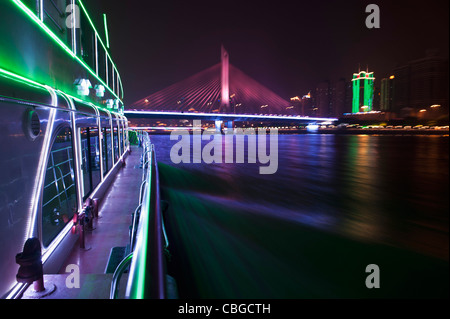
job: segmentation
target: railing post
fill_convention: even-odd
[[[79,239],[80,241],[80,247],[81,249],[85,249],[85,218],[84,211],[79,217],[79,223],[80,229],[79,227],[80,235]]]
[[[79,214],[78,218],[80,229],[79,227],[80,235],[80,239],[79,237],[80,243],[80,248],[84,250],[89,250],[92,248],[90,247],[86,247],[85,239],[86,227],[86,226],[89,222],[89,206],[86,206],[83,210],[81,214]]]
[[[96,219],[97,218],[100,216],[98,215],[99,209],[99,202],[98,198],[94,198],[93,200],[92,198],[93,210],[93,215]]]
[[[128,267],[132,260],[133,254],[134,253],[130,253],[122,260],[116,268],[113,274],[113,278],[111,283],[110,294],[110,299],[117,299],[118,295],[118,290],[121,277],[123,273]]]
[[[90,198],[88,198],[85,203],[84,208],[85,214],[85,218],[87,222],[88,230],[90,231],[94,230],[93,226],[94,212],[94,203],[92,199]]]

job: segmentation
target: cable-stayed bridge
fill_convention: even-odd
[[[221,62],[190,77],[131,104],[124,114],[129,118],[180,119],[197,119],[221,121],[270,121],[277,120],[306,123],[325,121],[335,121],[336,119],[287,115],[286,109],[292,106],[290,102],[282,98],[272,91],[229,63],[228,53],[222,48],[222,57]]]

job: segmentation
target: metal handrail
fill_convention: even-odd
[[[161,208],[160,188],[159,181],[159,171],[157,166],[156,155],[153,144],[151,145],[152,151],[152,161],[154,172],[155,172],[152,186],[154,202],[154,220],[153,224],[154,230],[153,243],[153,247],[152,251],[155,262],[153,269],[153,279],[157,282],[154,286],[154,297],[161,299],[166,298],[166,270],[163,240],[164,229]]]
[[[140,188],[139,197],[139,205],[143,204],[142,203],[142,200],[143,196],[144,186],[146,185],[147,181],[148,180],[144,180],[141,184]]]
[[[137,230],[136,239],[127,287],[126,297],[139,299],[148,298],[153,298],[162,299],[166,298],[166,270],[164,250],[164,243],[165,237],[160,204],[159,176],[155,154],[154,147],[150,142],[147,134],[145,134],[143,163],[149,163],[147,168],[143,167],[146,181],[143,194],[141,210]]]
[[[165,243],[164,248],[167,249],[168,249],[169,245],[169,242],[164,222],[164,218],[161,218],[162,227],[164,238]]]
[[[110,299],[117,299],[119,287],[120,280],[124,272],[128,267],[132,260],[133,254],[134,253],[130,253],[121,261],[114,272],[112,279],[110,291]]]
[[[137,225],[138,225],[141,207],[142,205],[140,204],[136,209],[133,216],[132,228],[131,233],[130,244],[131,250],[134,250],[136,238]]]

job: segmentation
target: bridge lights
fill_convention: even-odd
[[[315,123],[310,123],[312,124],[308,124],[306,128],[308,132],[317,132],[319,128],[319,125]]]

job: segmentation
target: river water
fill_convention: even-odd
[[[172,257],[169,268],[177,279],[181,297],[220,298],[282,298],[437,297],[448,296],[449,136],[342,135],[314,134],[283,135],[278,135],[278,169],[275,174],[265,175],[259,174],[260,163],[173,163],[170,157],[170,150],[176,142],[167,135],[152,136],[159,164],[163,197],[170,205],[165,217],[169,235]],[[365,268],[368,264],[377,264],[380,270],[381,289],[368,289],[365,283],[368,273]]]

